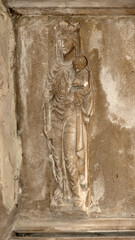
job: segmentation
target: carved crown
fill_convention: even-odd
[[[73,34],[75,32],[79,31],[80,29],[80,24],[79,23],[75,23],[73,24],[69,23],[66,21],[63,21],[59,22],[57,26],[57,30],[60,34],[64,35]]]

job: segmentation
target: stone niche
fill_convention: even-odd
[[[135,106],[135,1],[131,0],[115,1],[35,1],[7,0],[0,8],[1,17],[0,52],[1,65],[0,76],[0,116],[1,130],[0,145],[1,149],[0,156],[0,211],[2,211],[4,222],[0,224],[3,235],[3,240],[16,239],[91,239],[135,239],[135,233]]]

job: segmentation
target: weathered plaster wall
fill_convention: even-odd
[[[4,226],[7,222],[9,214],[14,207],[18,200],[18,180],[21,162],[21,145],[20,140],[17,136],[16,128],[15,105],[15,98],[13,78],[13,72],[14,50],[14,46],[15,46],[13,29],[12,22],[0,0],[0,237]]]
[[[66,17],[67,21],[80,22],[81,26],[80,34],[83,53],[88,59],[93,79],[95,99],[95,112],[91,120],[89,127],[89,166],[90,185],[92,193],[91,216],[110,217],[129,217],[133,216],[135,203],[135,196],[134,192],[135,186],[134,176],[135,158],[135,150],[134,146],[135,138],[135,112],[134,107],[135,85],[134,81],[135,77],[135,50],[134,46],[135,32],[135,17],[95,17],[85,16],[79,17]],[[24,193],[34,202],[38,202],[39,209],[43,200],[48,199],[54,184],[49,161],[47,146],[45,138],[43,134],[43,97],[44,85],[49,65],[54,55],[55,48],[55,44],[53,36],[53,26],[64,17],[49,17],[45,16],[37,17],[29,17],[31,16],[20,19],[17,24],[18,34],[17,42],[18,52],[18,80],[17,84],[18,100],[19,128],[23,146],[23,153],[22,180]],[[27,208],[33,207],[31,203],[29,206],[27,201]],[[45,203],[42,207],[45,208]]]
[[[23,18],[19,23],[19,29],[16,25],[18,38],[17,39],[17,62],[18,74],[17,78],[16,87],[18,95],[18,102],[17,106],[19,118],[18,125],[18,133],[22,136],[23,158],[21,176],[22,187],[26,197],[30,201],[44,201],[46,197],[47,186],[49,183],[49,177],[48,182],[44,180],[47,178],[46,172],[47,170],[46,166],[47,164],[46,157],[48,154],[45,138],[43,132],[43,94],[46,75],[48,64],[48,32],[47,17],[44,17],[44,25],[41,18],[36,18],[27,19]],[[26,201],[26,207],[31,208],[33,204],[28,204],[28,201]]]
[[[133,216],[134,214],[135,195],[134,191],[135,187],[134,175],[135,159],[135,149],[134,145],[135,139],[135,111],[134,107],[135,103],[135,50],[134,46],[135,32],[135,18],[126,17],[116,17],[107,19],[106,18],[88,19],[85,20],[85,28],[82,27],[82,39],[82,44],[84,51],[89,60],[95,87],[95,114],[92,129],[90,154],[91,152],[91,180],[93,192],[92,212],[100,216],[111,216],[115,217],[122,216]]]

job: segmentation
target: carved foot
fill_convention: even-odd
[[[88,188],[87,190],[84,190],[80,189],[80,191],[79,196],[73,198],[73,205],[78,208],[82,211],[88,212],[86,211],[88,211],[88,207],[85,205],[87,205],[86,201],[87,203],[87,197],[89,192]]]
[[[54,200],[58,203],[56,204],[61,205],[63,202],[63,194],[60,188],[59,187],[55,190],[54,195]]]
[[[73,204],[76,208],[77,207],[81,208],[83,204],[83,201],[80,200],[80,198],[74,198],[73,200]]]

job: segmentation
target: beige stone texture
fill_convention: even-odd
[[[135,0],[103,1],[71,1],[21,1],[9,0],[5,2],[10,10],[10,15],[0,1],[0,132],[0,239],[4,240],[15,239],[88,239],[91,233],[104,232],[108,233],[101,239],[135,239],[135,233],[135,170],[135,85]],[[60,33],[56,26],[68,28],[65,21],[72,25],[74,29],[80,26],[79,36],[80,40],[80,52],[86,57],[88,64],[88,72],[90,72],[94,97],[93,113],[90,117],[90,121],[87,127],[87,138],[88,159],[86,172],[88,176],[88,194],[85,211],[70,204],[59,206],[54,204],[54,194],[57,187],[57,182],[53,173],[54,167],[52,159],[52,148],[44,133],[45,122],[44,105],[48,95],[45,95],[46,83],[51,70],[58,55],[58,37]],[[93,235],[92,239],[100,239],[99,235]],[[67,141],[70,147],[76,142]],[[79,232],[83,233],[82,238],[77,237]],[[12,231],[12,238],[6,236]],[[127,234],[124,238],[123,231]],[[75,189],[74,183],[71,188]],[[81,179],[80,175],[77,180]],[[59,4],[59,8],[55,7]]]
[[[48,186],[50,184],[50,180],[46,181],[47,177],[47,172],[50,171],[47,166],[47,157],[48,149],[47,151],[46,141],[43,132],[43,93],[48,63],[48,59],[47,55],[48,49],[48,29],[46,28],[47,20],[47,16],[44,19],[44,24],[42,24],[42,19],[38,18],[34,19],[24,19],[20,22],[18,32],[17,47],[18,49],[17,54],[19,54],[17,65],[18,71],[18,79],[16,83],[17,89],[17,97],[18,101],[17,108],[19,118],[18,129],[18,133],[22,138],[23,153],[22,176],[22,181],[24,192],[27,188],[26,197],[28,192],[28,196],[33,201],[43,200],[45,199]],[[39,51],[39,48],[43,50]]]
[[[101,217],[134,217],[134,207],[135,203],[134,192],[135,185],[134,176],[135,154],[134,148],[135,134],[135,122],[134,99],[135,88],[134,81],[135,74],[134,70],[135,58],[134,42],[135,34],[135,17],[88,17],[83,16],[81,17],[66,17],[67,21],[75,23],[80,22],[80,31],[82,51],[88,60],[92,75],[94,88],[95,104],[95,112],[91,119],[88,132],[89,138],[89,182],[91,190],[92,203],[91,204],[90,216]],[[47,199],[46,208],[50,202],[50,197],[54,190],[54,181],[49,160],[46,142],[43,132],[43,94],[48,68],[48,63],[51,66],[55,53],[54,26],[65,17],[46,16],[38,17],[22,17],[17,23],[18,33],[17,41],[18,55],[18,92],[17,96],[18,102],[18,111],[20,122],[19,131],[22,139],[23,153],[22,179],[25,195],[38,205],[39,210],[45,207],[45,201]]]
[[[36,7],[37,8],[46,8],[50,7],[58,8],[56,7],[63,8],[84,8],[82,7],[89,8],[93,7],[96,8],[106,8],[104,7],[111,8],[117,8],[121,7],[126,8],[130,8],[135,7],[135,3],[134,0],[113,0],[90,0],[64,0],[66,1],[60,0],[50,0],[52,1],[44,0],[23,0],[24,1],[16,0],[5,0],[7,3],[9,7],[15,7],[19,8],[23,7],[28,8],[26,7],[32,8]]]
[[[14,38],[13,27],[12,22],[7,13],[7,10],[3,6],[0,1],[0,240],[2,235],[5,224],[7,225],[8,219],[12,210],[13,210],[15,205],[18,201],[19,183],[19,174],[21,163],[21,144],[20,139],[17,137],[16,124],[15,97],[13,75],[14,69],[14,49],[15,43]]]

